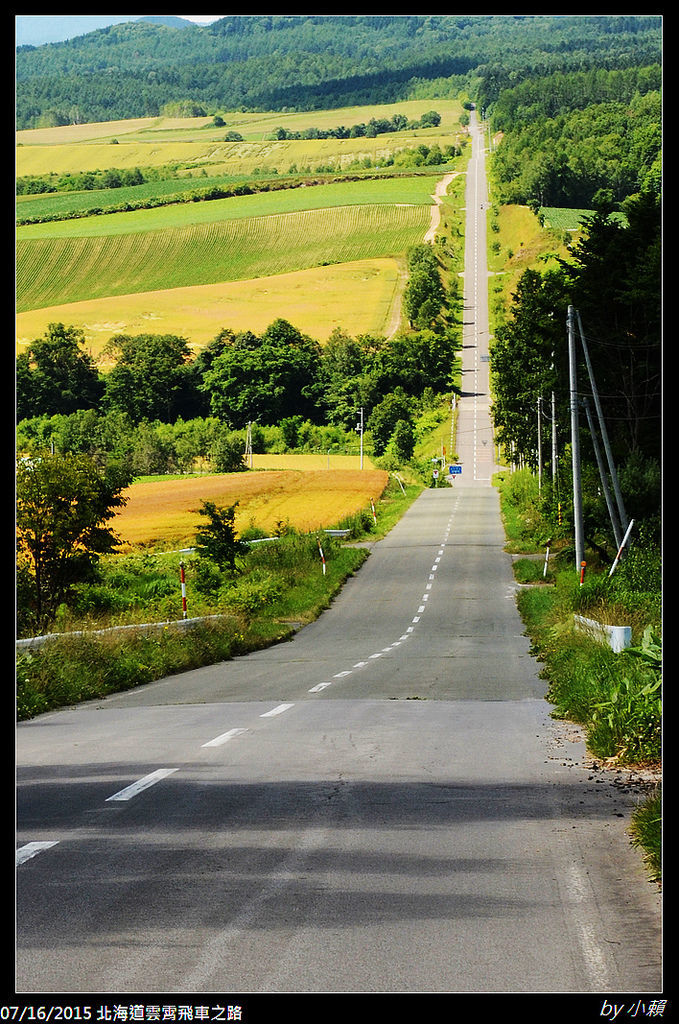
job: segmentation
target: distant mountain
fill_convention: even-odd
[[[56,43],[79,37],[100,29],[127,22],[143,21],[178,28],[190,27],[192,23],[186,19],[171,15],[127,16],[95,16],[63,15],[59,16],[37,15],[16,15],[15,22],[16,45],[38,46],[50,43]]]
[[[18,47],[16,59],[16,128],[22,128],[159,115],[167,103],[188,102],[208,113],[235,110],[311,110],[467,93],[483,105],[492,104],[502,90],[531,76],[571,70],[623,68],[661,62],[661,20],[658,16],[448,15],[229,15],[203,27],[177,17],[151,16],[113,24],[49,45]]]

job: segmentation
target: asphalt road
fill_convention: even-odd
[[[478,274],[466,275],[465,380],[460,421],[469,432],[459,446],[464,471],[453,485],[426,490],[318,621],[302,630],[291,641],[247,657],[161,680],[136,690],[20,724],[17,731],[17,991],[21,993],[300,993],[589,993],[661,991],[659,899],[625,830],[640,790],[600,774],[588,763],[578,730],[550,719],[545,690],[516,609],[515,588],[504,540],[484,439],[488,428],[482,233],[483,156],[477,131],[468,178],[477,190],[467,212],[476,224]]]

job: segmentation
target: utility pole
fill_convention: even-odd
[[[602,487],[615,539],[616,548],[620,548],[621,542],[621,535],[611,496],[599,446],[594,427],[588,401],[586,397],[583,399],[595,456],[599,472]]]
[[[245,457],[248,464],[252,469],[253,462],[251,422],[249,421],[247,425],[245,451]]]
[[[541,494],[542,486],[542,450],[541,427],[541,396],[538,394],[537,403],[537,433],[538,455],[538,478],[539,494]]]
[[[611,451],[600,402],[598,392],[594,378],[592,367],[579,313],[577,313],[579,332],[584,354],[603,441],[615,496],[622,530],[626,532],[629,522],[625,509],[616,470]],[[619,542],[616,534],[616,542]]]
[[[579,570],[584,559],[583,523],[580,457],[578,401],[575,344],[574,307],[569,304],[567,321],[568,333],[570,399],[572,459],[573,485],[573,503],[574,515],[576,568]]]
[[[557,449],[556,426],[556,411],[555,392],[551,391],[551,418],[552,424],[551,439],[552,453],[552,476],[553,486],[556,486],[557,470]]]
[[[552,478],[553,488],[556,488],[557,468],[557,447],[556,424],[556,409],[555,392],[552,387],[551,394],[551,448]],[[554,352],[552,352],[552,371],[554,371]]]
[[[363,443],[364,421],[364,410],[362,406],[360,409],[360,418],[359,422],[356,427],[356,431],[360,433],[360,469],[363,469]]]

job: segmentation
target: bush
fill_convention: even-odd
[[[232,609],[246,615],[250,615],[276,600],[281,594],[284,588],[284,581],[279,577],[274,576],[263,569],[253,571],[236,582],[226,586],[220,591],[219,598],[220,606]]]

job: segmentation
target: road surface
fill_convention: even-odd
[[[176,676],[121,694],[19,724],[17,732],[17,992],[26,993],[164,993],[193,993],[196,999],[229,1001],[229,993],[660,993],[661,987],[659,899],[625,833],[636,791],[600,777],[587,760],[579,732],[550,718],[544,687],[517,614],[510,558],[504,551],[497,494],[489,482],[493,459],[488,410],[484,221],[485,177],[481,132],[472,121],[473,155],[468,171],[464,378],[459,421],[462,473],[453,486],[427,489],[324,614],[291,641],[240,659]]]

